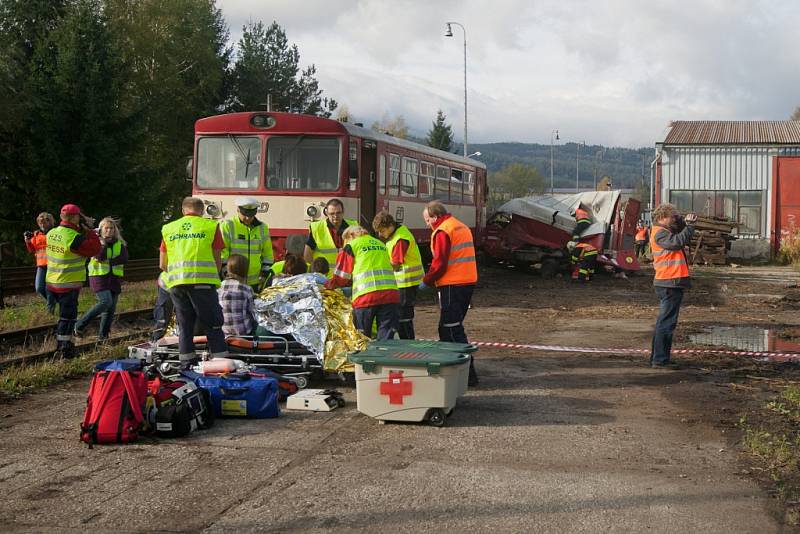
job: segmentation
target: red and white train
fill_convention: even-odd
[[[260,199],[259,218],[269,225],[277,258],[282,257],[287,237],[307,234],[309,223],[324,217],[323,208],[328,199],[335,197],[343,200],[346,218],[356,219],[369,230],[376,211],[386,209],[400,222],[410,228],[421,244],[429,241],[430,232],[424,225],[422,211],[426,203],[435,199],[442,201],[453,214],[473,229],[476,241],[480,239],[486,220],[486,166],[478,161],[371,130],[361,126],[313,116],[276,112],[242,112],[209,117],[196,121],[194,153],[192,164],[193,194],[205,202],[205,216],[217,219],[230,218],[235,212],[235,197],[245,195]]]

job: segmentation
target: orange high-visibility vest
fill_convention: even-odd
[[[645,227],[641,227],[643,228],[638,229],[635,235],[635,241],[645,241],[647,236],[647,228]]]
[[[37,267],[47,266],[47,239],[46,234],[40,231],[36,231],[34,235],[31,239],[31,244],[34,249],[35,258]]]
[[[675,251],[665,249],[656,243],[656,236],[661,230],[668,231],[664,228],[659,226],[653,226],[651,232],[650,241],[656,280],[663,280],[685,278],[689,277],[689,271],[687,259],[683,249]]]
[[[575,217],[577,223],[586,222],[591,223],[591,218],[588,212],[580,208],[576,208]]]
[[[435,281],[436,287],[451,285],[462,285],[473,284],[477,282],[477,267],[472,233],[468,227],[451,215],[433,231],[431,239],[431,249],[433,253],[433,245],[436,233],[440,231],[448,235],[450,242],[450,250],[447,267],[444,275]]]

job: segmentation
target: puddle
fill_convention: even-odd
[[[786,352],[800,352],[800,342],[794,342],[790,340],[779,338],[776,330],[749,326],[709,326],[702,332],[689,335],[689,340],[695,344],[729,348],[746,351]]]

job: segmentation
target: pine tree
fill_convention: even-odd
[[[299,50],[295,44],[290,44],[282,27],[274,22],[267,28],[261,21],[245,25],[238,47],[238,54],[233,70],[233,94],[228,106],[231,110],[261,110],[269,108],[274,111],[287,111],[329,117],[337,106],[335,100],[322,97],[322,91],[316,78],[316,69],[313,64],[301,72],[299,66]]]
[[[450,152],[452,148],[453,136],[452,127],[448,124],[446,124],[446,117],[442,110],[438,110],[436,120],[432,123],[432,127],[428,134],[426,141],[429,146],[445,151]]]

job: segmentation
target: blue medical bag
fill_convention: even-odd
[[[197,386],[209,392],[215,413],[219,417],[274,418],[280,416],[278,382],[274,378],[244,374],[240,375],[206,375],[184,370],[183,375],[196,383]]]

